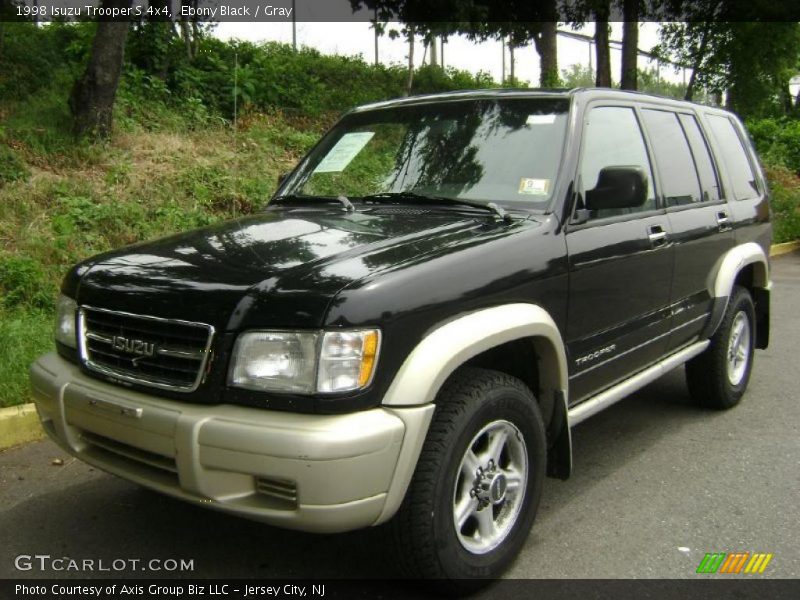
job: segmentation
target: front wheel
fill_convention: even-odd
[[[474,586],[476,579],[493,579],[499,576],[518,553],[526,539],[536,513],[542,489],[546,460],[546,435],[538,405],[530,390],[519,380],[503,373],[484,369],[466,368],[454,374],[437,397],[437,408],[413,478],[403,504],[392,522],[401,567],[408,576],[459,581],[461,585]]]
[[[721,410],[731,408],[739,403],[747,387],[751,374],[754,354],[755,324],[754,308],[751,296],[747,289],[740,287],[735,287],[721,324],[711,339],[709,347],[701,354],[686,364],[686,378],[691,396],[700,405]]]

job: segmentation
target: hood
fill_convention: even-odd
[[[450,246],[479,243],[482,238],[490,239],[503,227],[488,215],[471,215],[461,211],[387,206],[347,213],[336,207],[279,207],[257,214],[100,255],[78,266],[77,300],[81,304],[136,313],[208,323],[221,330],[233,330],[243,326],[320,327],[328,306],[339,290],[359,279]]]

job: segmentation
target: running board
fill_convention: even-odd
[[[569,425],[571,428],[657,379],[669,371],[703,352],[709,346],[710,340],[703,340],[685,348],[648,368],[604,391],[582,402],[569,410],[568,415]]]

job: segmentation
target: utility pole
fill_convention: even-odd
[[[504,85],[506,80],[506,71],[505,48],[505,38],[504,35],[501,39],[501,53],[502,57],[501,78],[501,85]]]
[[[295,52],[297,51],[296,26],[296,0],[292,0],[292,45]]]
[[[374,10],[374,53],[375,57],[374,62],[377,67],[379,63],[379,43],[378,20],[378,12],[376,7]]]
[[[513,83],[515,80],[515,62],[514,49],[514,45],[509,38],[509,62],[510,70],[509,68],[510,77],[510,81]]]

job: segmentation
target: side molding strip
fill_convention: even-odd
[[[683,349],[628,379],[623,381],[609,389],[580,403],[569,411],[569,425],[572,427],[606,408],[655,380],[670,370],[684,363],[703,352],[710,345],[710,340],[702,340]]]

